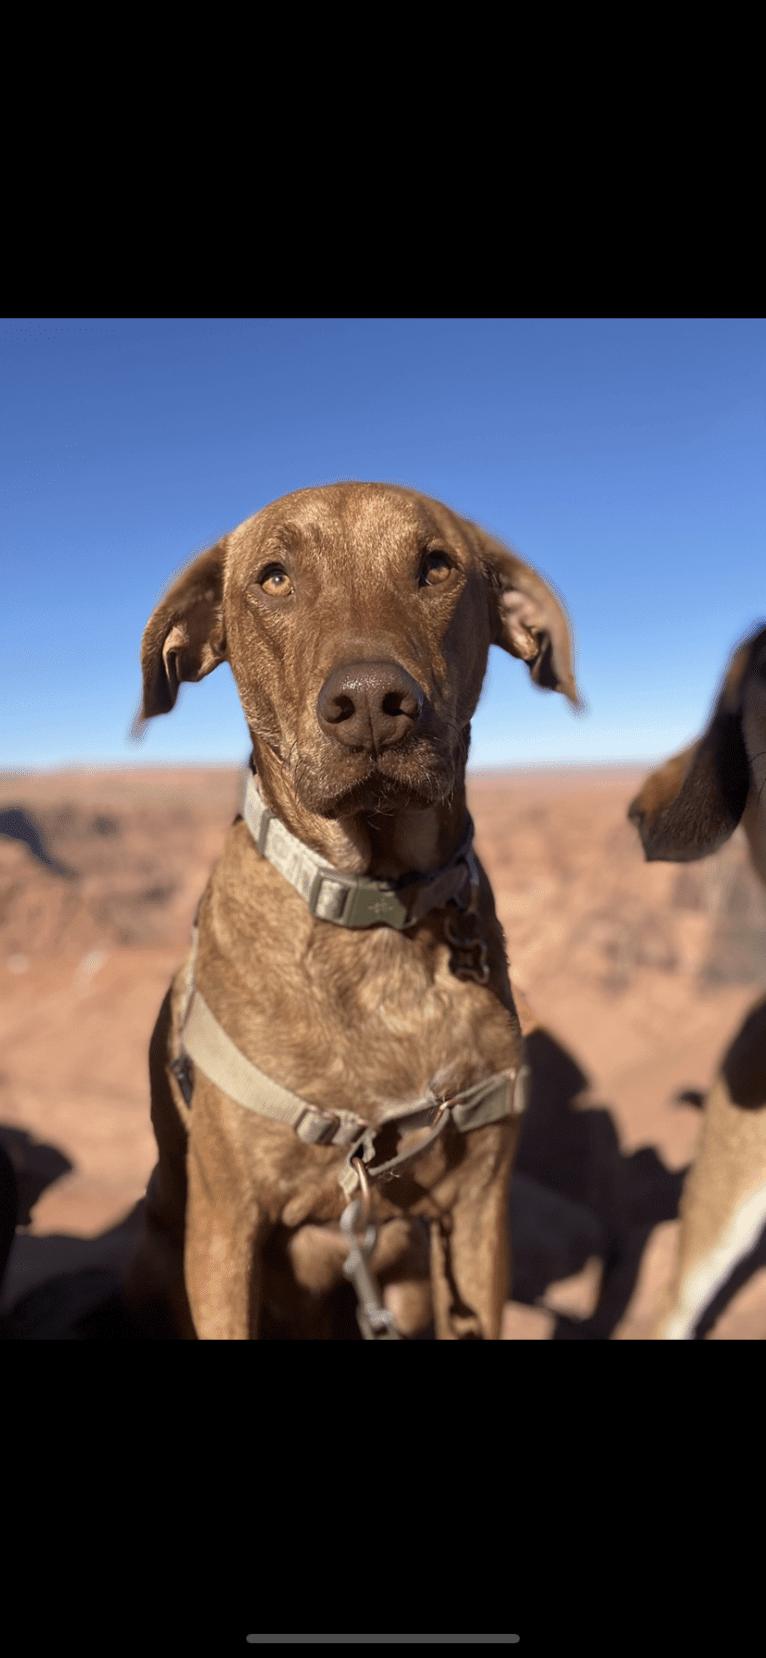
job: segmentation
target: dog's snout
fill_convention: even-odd
[[[367,661],[347,664],[334,670],[328,677],[319,694],[317,708],[319,724],[327,735],[350,748],[377,752],[400,743],[412,729],[422,713],[424,698],[420,687],[398,663],[387,661]]]

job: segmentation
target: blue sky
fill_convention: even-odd
[[[7,319],[0,324],[0,518],[6,622],[0,674],[0,769],[116,764],[242,762],[248,753],[247,733],[228,666],[182,692],[175,713],[152,722],[141,745],[127,737],[140,692],[139,647],[143,628],[163,588],[190,557],[261,507],[290,490],[352,478],[403,483],[436,497],[500,536],[556,586],[575,626],[577,675],[589,712],[575,716],[562,698],[533,689],[524,666],[495,649],[473,730],[472,763],[475,767],[657,760],[691,740],[703,725],[728,655],[745,631],[765,617],[766,321],[758,320],[281,319],[229,320]]]

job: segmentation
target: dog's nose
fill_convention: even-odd
[[[417,684],[400,665],[389,661],[364,661],[347,664],[334,670],[328,677],[319,694],[317,705],[319,724],[326,734],[348,747],[376,753],[400,743],[418,721],[425,697]]]

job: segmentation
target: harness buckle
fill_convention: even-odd
[[[321,1113],[316,1106],[307,1106],[293,1126],[293,1130],[304,1143],[313,1144],[324,1144],[331,1143],[341,1126],[340,1118],[336,1113],[323,1109]]]

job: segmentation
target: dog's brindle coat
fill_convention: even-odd
[[[290,831],[339,870],[388,878],[440,869],[457,849],[466,823],[465,770],[470,730],[492,641],[525,661],[537,685],[562,692],[578,706],[567,623],[561,603],[538,575],[486,533],[433,500],[398,486],[352,483],[295,492],[248,519],[180,574],[152,616],[143,635],[143,721],[173,708],[181,682],[199,680],[226,659],[231,666],[248,724],[261,795]],[[488,948],[489,983],[461,982],[451,970],[443,907],[402,932],[381,924],[351,931],[312,916],[303,898],[258,851],[244,820],[236,818],[200,904],[196,984],[215,1016],[244,1055],[267,1074],[320,1108],[350,1110],[375,1125],[386,1107],[460,1090],[521,1063],[521,1034],[489,882],[480,867],[479,929]],[[188,960],[165,998],[150,1048],[152,1115],[160,1156],[147,1193],[144,1239],[126,1288],[138,1317],[169,1311],[173,1333],[186,1339],[340,1339],[336,1294],[348,1245],[337,1224],[345,1201],[338,1183],[344,1148],[303,1143],[290,1128],[239,1106],[197,1069],[189,1107],[169,1066],[177,1056]],[[497,1339],[510,1273],[506,1205],[519,1119],[513,1116],[466,1134],[448,1133],[400,1176],[373,1191],[378,1240],[372,1263],[401,1332],[410,1335],[434,1320],[436,1339]]]

